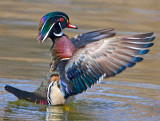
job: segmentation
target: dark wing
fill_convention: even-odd
[[[127,67],[131,67],[135,65],[138,61],[139,62],[143,60],[143,58],[138,56],[145,54],[149,52],[149,49],[145,49],[150,47],[154,44],[150,42],[155,38],[152,33],[146,33],[144,34],[140,34],[132,36],[126,36],[111,38],[105,39],[92,43],[80,48],[76,51],[68,62],[66,62],[64,71],[66,80],[64,79],[60,81],[63,83],[63,89],[64,95],[70,96],[71,95],[81,93],[86,90],[93,85],[98,81],[108,77],[114,76],[119,73],[126,69]]]
[[[102,39],[115,36],[114,28],[109,28],[107,29],[99,30],[86,33],[82,34],[80,34],[76,36],[71,39],[72,42],[76,47],[77,48],[81,47],[85,45],[93,42],[98,41],[101,39]]]

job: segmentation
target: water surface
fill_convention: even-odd
[[[159,36],[160,30],[160,1],[156,0],[115,0],[117,1],[109,0],[57,0],[59,1],[51,0],[29,0],[4,0],[0,2],[0,120],[59,120],[93,120],[116,121],[130,121],[134,120],[139,121],[143,120],[148,121],[160,121],[160,63],[159,65],[160,57],[160,34]],[[107,79],[84,93],[75,97],[73,101],[65,106],[61,106],[51,107],[34,104],[19,100],[13,95],[8,93],[4,90],[4,86],[7,84],[29,91],[34,91],[38,86],[38,85],[48,72],[49,68],[49,49],[52,43],[48,40],[44,44],[38,45],[36,39],[39,20],[43,15],[52,11],[64,11],[69,15],[71,23],[79,27],[79,30],[66,29],[65,32],[69,37],[73,37],[75,34],[87,32],[93,30],[102,29],[110,27],[114,27],[116,29],[117,35],[124,35],[148,32],[155,32],[156,37],[155,44],[151,49],[150,53],[144,56],[144,61],[138,64],[133,68],[127,70],[121,74],[115,77]]]

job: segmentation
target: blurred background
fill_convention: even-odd
[[[160,46],[160,0],[86,0],[9,0],[1,0],[0,3],[0,106],[0,120],[69,120],[103,120],[112,121],[131,120],[160,121]],[[139,33],[154,32],[156,37],[154,42],[155,44],[147,55],[144,55],[144,61],[138,64],[133,68],[127,70],[121,74],[115,77],[107,79],[101,84],[96,85],[95,87],[76,97],[74,101],[68,105],[71,110],[67,110],[63,107],[48,107],[25,102],[17,101],[17,98],[5,91],[3,87],[7,84],[29,91],[34,91],[38,85],[46,76],[49,70],[49,64],[50,58],[49,58],[51,43],[49,39],[42,44],[38,44],[37,39],[39,21],[42,16],[52,11],[61,11],[67,13],[70,18],[70,22],[74,25],[78,26],[79,30],[65,29],[64,31],[70,38],[79,33],[85,33],[94,30],[103,29],[111,27],[115,28],[117,35],[131,35]]]

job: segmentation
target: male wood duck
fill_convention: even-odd
[[[40,23],[38,35],[38,39],[39,43],[43,42],[48,38],[52,39],[53,44],[51,48],[51,59],[49,75],[47,80],[41,82],[41,84],[35,92],[28,92],[20,90],[10,86],[6,86],[5,89],[15,95],[20,99],[24,99],[33,102],[50,105],[65,104],[69,98],[73,96],[81,93],[85,91],[92,86],[105,78],[108,78],[116,75],[123,71],[127,68],[132,67],[137,63],[142,61],[144,59],[139,56],[148,53],[150,49],[145,49],[152,46],[153,44],[152,42],[155,38],[152,33],[136,34],[138,35],[113,37],[115,33],[113,28],[104,29],[77,35],[71,39],[67,38],[69,37],[63,33],[63,29],[67,27],[70,28],[77,29],[77,27],[70,24],[68,15],[62,12],[53,12],[48,14],[47,14],[41,18]]]

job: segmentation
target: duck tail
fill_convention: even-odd
[[[42,97],[36,94],[36,93],[24,91],[11,86],[7,85],[5,87],[5,90],[11,93],[17,97],[19,99],[23,99],[27,101],[31,102],[40,103],[45,101],[43,100],[47,100]]]

